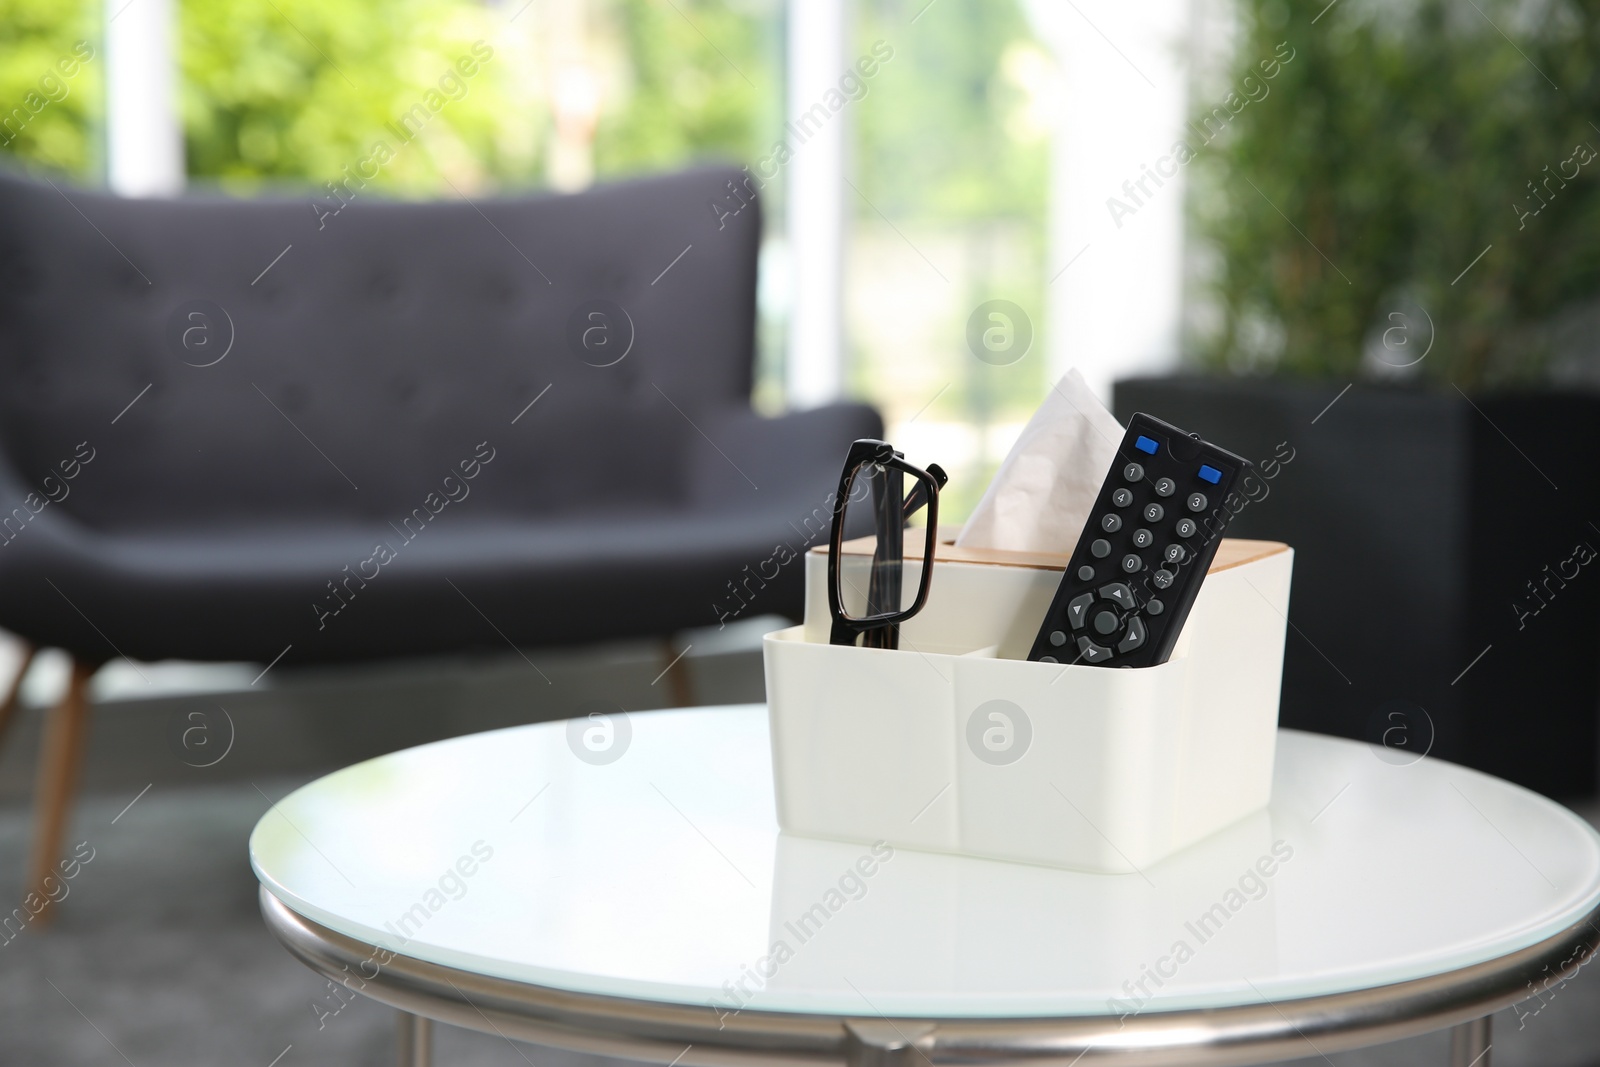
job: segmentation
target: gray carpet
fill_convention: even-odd
[[[435,666],[449,684],[428,685],[414,666],[397,678],[379,672],[363,676],[364,699],[355,700],[347,678],[325,677],[278,690],[277,729],[260,728],[232,778],[220,763],[209,778],[172,758],[161,740],[173,707],[133,703],[97,708],[97,733],[85,798],[77,807],[71,841],[88,840],[97,853],[76,879],[54,926],[0,945],[0,1066],[58,1064],[115,1067],[376,1065],[394,1062],[393,1012],[359,998],[320,1025],[312,1004],[325,994],[325,983],[291,958],[262,927],[245,849],[248,833],[270,802],[320,772],[327,755],[298,741],[319,732],[296,716],[326,717],[334,705],[348,706],[333,733],[346,739],[337,755],[342,762],[429,736],[559,715],[585,691],[627,692],[632,707],[647,707],[657,663],[647,656],[575,659],[553,668],[552,686],[533,689],[514,663]],[[1585,1067],[1600,1063],[1600,982],[1587,967],[1522,1028],[1509,1010],[1497,1017],[1493,1057],[1503,1067]],[[0,899],[18,899],[29,825],[25,786],[36,724],[26,722],[11,737],[0,770]],[[536,1064],[540,1067],[604,1067],[606,1061],[441,1027],[435,1044],[440,1067]],[[759,661],[748,649],[692,664],[702,700],[760,697]],[[1391,1065],[1446,1062],[1447,1040],[1436,1036],[1324,1059],[1310,1049],[1304,1064]],[[440,717],[441,692],[472,712]],[[226,705],[254,723],[247,698],[235,694]]]

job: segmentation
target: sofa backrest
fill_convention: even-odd
[[[91,528],[299,521],[311,515],[364,521],[406,514],[487,445],[500,486],[474,507],[524,513],[676,499],[683,493],[681,451],[697,439],[696,414],[748,404],[753,362],[759,209],[730,196],[733,168],[709,168],[597,188],[575,195],[416,203],[385,201],[350,182],[344,198],[127,200],[29,178],[0,176],[0,457],[35,490],[86,442],[95,459],[59,506]]]

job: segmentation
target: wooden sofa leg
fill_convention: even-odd
[[[670,706],[687,707],[693,705],[693,692],[687,664],[680,662],[689,649],[676,650],[674,641],[670,638],[662,638],[659,644],[660,661],[663,665],[663,670],[656,680],[666,684],[672,702]]]
[[[31,644],[23,644],[22,649],[22,658],[15,674],[0,703],[0,746],[3,746],[6,733],[14,718],[20,702],[22,683],[36,656],[37,648]]]
[[[35,828],[27,886],[49,901],[43,890],[45,878],[53,873],[60,858],[87,738],[89,710],[88,683],[96,668],[74,659],[67,690],[59,704],[47,713],[38,765],[34,816]],[[35,924],[42,925],[52,918],[53,907],[47,904],[34,919]]]

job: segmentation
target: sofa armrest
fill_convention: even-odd
[[[863,437],[882,437],[883,419],[868,404],[838,403],[768,419],[745,407],[708,413],[702,424],[705,438],[691,445],[689,468],[689,499],[698,508],[736,508],[763,509],[798,503],[823,506],[834,491],[850,442]]]

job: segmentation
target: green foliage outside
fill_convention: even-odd
[[[858,25],[851,56],[868,54],[874,41],[884,40],[896,52],[853,117],[855,123],[856,183],[876,207],[892,218],[912,217],[946,223],[1010,219],[1042,226],[1046,210],[1048,153],[1045,142],[1020,140],[1008,116],[1021,104],[1019,88],[1007,79],[1003,63],[1008,47],[1033,40],[1030,28],[1015,3],[990,0],[943,0],[911,22],[928,0],[857,0]]]
[[[1044,130],[1027,131],[1018,116],[1029,104],[1011,69],[1018,55],[1029,50],[1047,64],[1015,2],[944,0],[929,8],[926,0],[859,0],[852,56],[867,54],[880,39],[894,49],[894,57],[871,82],[869,95],[852,109],[853,188],[846,188],[847,206],[860,226],[881,226],[883,217],[904,233],[957,237],[971,288],[947,293],[948,320],[940,330],[951,342],[943,353],[898,353],[900,359],[946,359],[951,389],[936,399],[923,418],[964,421],[982,427],[993,420],[1027,418],[1045,390],[1044,294],[1049,143]],[[1009,299],[1030,314],[1035,335],[1031,351],[1016,365],[992,366],[976,359],[965,344],[966,315],[987,299]],[[854,353],[852,364],[864,393],[881,396],[893,387],[891,367],[874,372],[870,354]],[[931,269],[919,282],[942,291],[946,284]]]
[[[511,77],[505,46],[492,40],[502,18],[488,8],[428,0],[394,0],[378,8],[361,0],[205,0],[180,4],[182,110],[189,176],[246,191],[265,182],[322,182],[337,179],[382,140],[397,151],[373,185],[393,191],[435,192],[442,176],[476,186],[486,175],[515,175],[533,166],[532,137],[522,136],[502,105]],[[466,83],[465,95],[448,103],[419,139],[404,146],[385,126],[424,98],[478,39],[487,42],[494,53]]]
[[[423,136],[400,151],[378,184],[407,194],[438,194],[442,178],[461,188],[541,186],[551,128],[550,60],[538,5],[519,15],[517,6],[489,7],[460,0],[402,0],[376,8],[362,0],[192,0],[184,5],[185,124],[193,176],[327,179],[386,135],[385,126],[416,104],[479,39],[495,51],[458,101],[452,98]],[[601,71],[602,113],[594,145],[596,172],[605,176],[669,167],[703,155],[740,156],[752,146],[761,99],[772,91],[770,67],[759,49],[760,25],[718,3],[651,4],[641,0],[608,0],[587,5],[593,62]],[[733,55],[750,84],[716,53],[707,36]]]
[[[195,185],[213,182],[242,193],[273,185],[325,183],[370,155],[379,140],[397,151],[372,184],[392,195],[439,195],[446,179],[465,192],[543,185],[551,126],[550,67],[538,2],[519,16],[518,5],[490,6],[465,0],[395,0],[378,6],[364,0],[179,0],[180,95],[188,174]],[[603,177],[676,166],[701,157],[746,158],[776,127],[781,73],[774,5],[695,0],[595,0],[587,5],[588,32],[602,79],[602,111],[593,146],[597,173]],[[99,52],[101,7],[97,2],[62,5],[51,0],[0,0],[0,100],[16,101],[81,36]],[[2,152],[95,181],[100,177],[102,103],[98,63],[89,63],[61,104],[51,104]],[[404,144],[388,128],[432,90],[448,99],[415,140]],[[471,78],[450,72],[479,40],[494,52]]]
[[[4,132],[0,134],[0,157],[11,156],[35,161],[79,175],[96,166],[99,155],[90,131],[96,128],[103,110],[98,6],[64,3],[59,0],[0,0],[0,117]],[[73,46],[84,41],[94,58],[79,62],[75,74],[66,76],[58,65],[64,58],[78,59]]]
[[[628,106],[605,113],[597,129],[595,150],[598,173],[621,174],[679,166],[710,155],[743,163],[761,155],[782,124],[782,6],[775,0],[753,3],[614,0],[605,29],[627,61],[619,76],[626,86]]]
[[[1239,0],[1245,24],[1229,83],[1234,87],[1283,40],[1296,51],[1264,99],[1244,106],[1223,136],[1198,152],[1192,208],[1199,236],[1216,251],[1218,268],[1208,287],[1221,312],[1219,326],[1197,340],[1200,360],[1215,369],[1349,379],[1363,373],[1362,354],[1408,302],[1425,310],[1437,333],[1433,351],[1416,369],[1426,379],[1470,386],[1535,379],[1549,353],[1542,328],[1556,312],[1600,293],[1600,132],[1591,121],[1600,114],[1600,1],[1578,0],[1532,6],[1508,0],[1420,0],[1401,6],[1338,4],[1313,23],[1323,5]],[[1196,118],[1222,100],[1197,99]]]

